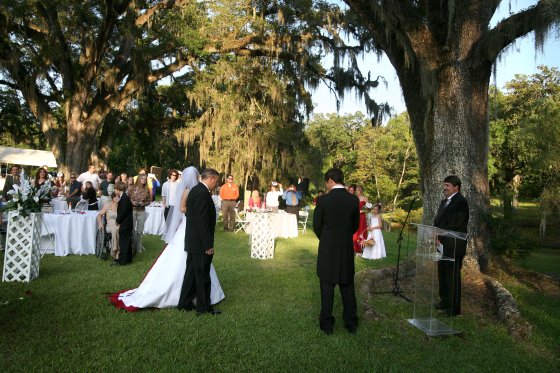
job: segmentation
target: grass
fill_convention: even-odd
[[[223,315],[198,317],[193,313],[184,313],[171,309],[127,313],[113,308],[104,297],[105,293],[136,286],[164,246],[158,237],[145,237],[146,251],[136,256],[132,265],[125,267],[112,267],[92,256],[44,257],[41,262],[40,277],[31,283],[0,283],[0,372],[57,371],[289,371],[438,371],[479,371],[496,372],[527,371],[554,372],[560,364],[558,347],[560,301],[516,282],[509,284],[535,331],[530,340],[520,342],[512,339],[501,324],[490,323],[476,315],[468,314],[456,319],[454,327],[464,332],[463,337],[429,338],[405,321],[412,316],[412,304],[392,295],[375,295],[373,300],[376,310],[384,316],[380,321],[361,321],[357,334],[351,336],[342,327],[340,298],[337,293],[335,304],[336,325],[333,336],[325,336],[319,331],[317,318],[320,304],[319,285],[315,272],[317,240],[311,231],[295,239],[277,240],[274,259],[264,261],[251,259],[248,235],[217,232],[214,264],[227,298],[217,307],[223,311]],[[384,233],[389,258],[377,261],[367,261],[356,257],[356,269],[377,268],[395,264],[397,231]],[[406,254],[407,238],[405,234],[402,254]]]

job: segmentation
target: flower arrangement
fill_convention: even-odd
[[[42,186],[38,188],[31,186],[30,182],[24,179],[19,185],[14,185],[12,190],[11,190],[6,193],[12,197],[10,201],[0,209],[0,211],[16,211],[24,217],[28,217],[30,213],[41,212],[41,204],[49,200],[52,187],[50,181],[46,181]]]

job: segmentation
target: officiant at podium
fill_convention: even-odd
[[[443,257],[453,257],[455,261],[447,260],[439,260],[438,265],[439,293],[440,301],[435,307],[440,310],[446,315],[451,316],[461,315],[461,277],[460,273],[462,266],[463,259],[466,253],[467,240],[458,240],[448,237],[439,236],[438,243],[443,246]],[[450,175],[445,178],[443,184],[443,190],[445,198],[440,203],[434,223],[435,227],[447,230],[466,233],[469,219],[469,206],[467,200],[461,193],[461,181],[459,177],[454,175]]]

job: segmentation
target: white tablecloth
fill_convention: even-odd
[[[279,212],[277,213],[269,213],[273,216],[273,220],[274,238],[291,238],[298,237],[298,226],[296,214],[292,214],[283,212]],[[251,233],[251,225],[250,223],[247,229],[247,233]],[[247,217],[250,222],[252,213],[248,212]]]
[[[56,211],[67,211],[69,210],[68,206],[68,202],[65,200],[61,200],[57,198],[55,198],[50,200],[50,205],[52,205],[55,212]]]
[[[162,235],[165,229],[164,208],[163,206],[147,206],[145,209],[146,215],[147,215],[144,226],[143,234]]]
[[[91,254],[95,254],[97,226],[96,218],[98,211],[86,211],[82,214],[75,212],[63,214],[51,213],[47,213],[43,214],[43,221],[41,235],[43,236],[54,235],[54,250],[52,249],[51,241],[43,239],[42,241],[41,250],[50,253],[54,252],[55,256],[65,256],[71,254],[84,255]]]

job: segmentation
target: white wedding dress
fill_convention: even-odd
[[[130,311],[147,308],[172,308],[177,307],[179,300],[181,290],[186,267],[186,262],[187,254],[184,250],[184,241],[185,233],[186,219],[184,216],[182,221],[171,241],[160,255],[147,274],[138,288],[125,291],[110,295],[109,297],[111,301],[117,308],[121,308]],[[225,296],[222,289],[213,265],[212,263],[210,271],[211,285],[210,303],[215,304],[223,300]]]
[[[382,234],[381,229],[375,229],[368,232],[367,240],[373,239],[376,242],[371,246],[364,246],[362,256],[363,259],[380,259],[386,257],[386,251]],[[367,219],[368,227],[377,226],[382,226],[380,219],[376,217],[371,214],[368,214]]]

